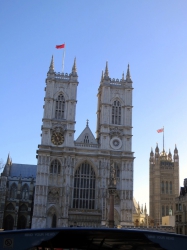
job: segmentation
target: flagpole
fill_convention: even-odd
[[[163,153],[164,151],[164,125],[163,127]]]
[[[62,73],[64,73],[64,66],[65,52],[66,46],[64,42],[65,47],[64,45],[64,47],[62,61]]]

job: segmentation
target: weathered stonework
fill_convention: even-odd
[[[111,164],[115,164],[116,182],[116,192],[114,198],[114,216],[115,224],[126,225],[132,225],[133,176],[133,166],[134,156],[131,148],[132,142],[132,83],[128,66],[126,79],[124,79],[124,74],[121,80],[109,79],[108,66],[107,64],[104,75],[102,74],[100,85],[98,91],[97,124],[96,139],[93,135],[89,127],[88,122],[85,128],[78,138],[74,141],[78,78],[75,61],[70,74],[61,74],[55,73],[52,60],[46,80],[44,114],[43,118],[41,143],[38,147],[37,154],[38,161],[37,170],[32,228],[60,227],[73,225],[98,227],[99,226],[108,224],[109,216],[109,196],[108,189]],[[60,145],[54,145],[51,141],[51,134],[57,132],[54,137],[58,141],[58,131],[55,130],[60,130],[64,137],[64,142]],[[61,115],[60,119],[56,118],[56,114]]]

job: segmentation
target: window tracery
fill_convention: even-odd
[[[121,106],[120,102],[116,100],[116,102],[115,100],[112,106],[112,124],[115,124],[120,125],[121,123]]]
[[[95,179],[96,181],[95,173],[92,167],[89,163],[85,161],[85,162],[81,164],[78,168],[75,173],[74,184],[73,206],[73,208],[79,208],[90,209],[94,209],[95,205]]]
[[[52,161],[50,167],[50,173],[53,174],[60,174],[61,169],[61,165],[59,161],[56,159]]]
[[[14,184],[12,184],[10,191],[10,198],[15,199],[16,199],[17,191],[17,186],[14,182]]]
[[[29,189],[27,184],[24,184],[22,188],[21,196],[23,200],[24,198],[26,201],[29,197],[29,192],[28,194]]]
[[[65,99],[63,95],[61,93],[57,98],[56,102],[55,111],[55,118],[58,119],[64,119],[65,105]]]

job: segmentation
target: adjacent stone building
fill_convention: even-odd
[[[36,165],[18,164],[13,163],[8,155],[7,161],[3,170],[0,177],[0,228],[3,228],[4,230],[21,229],[31,228],[31,221],[33,206],[34,190],[36,174]]]
[[[168,155],[163,148],[161,154],[159,151],[158,144],[155,149],[155,154],[151,148],[149,163],[149,171],[150,169],[149,178],[149,193],[150,211],[149,215],[153,222],[155,226],[161,225],[162,221],[162,217],[169,215],[169,210],[173,215],[175,212],[175,199],[179,193],[179,157],[177,147],[175,146],[173,158],[170,149]]]
[[[108,224],[109,202],[109,194],[108,189],[111,166],[115,169],[116,190],[114,200],[114,216],[116,225],[132,225],[133,176],[133,164],[134,158],[132,150],[132,82],[128,65],[126,77],[122,73],[122,78],[118,79],[110,78],[107,63],[104,74],[102,72],[98,93],[97,119],[96,138],[90,129],[87,121],[86,126],[75,141],[74,137],[76,120],[75,119],[77,100],[78,75],[75,60],[70,74],[56,73],[54,70],[54,62],[52,58],[46,80],[45,95],[44,113],[42,121],[42,135],[41,143],[38,147],[37,156],[38,159],[35,192],[33,217],[32,220],[32,228],[58,227],[75,225],[84,226],[90,226],[94,227]],[[91,103],[87,103],[84,105],[91,105]],[[81,118],[77,116],[77,121]]]
[[[176,233],[187,235],[187,178],[185,178],[184,181],[184,186],[180,188],[180,194],[177,198],[176,196],[175,203],[176,203],[175,206],[176,207],[175,212],[175,219]]]

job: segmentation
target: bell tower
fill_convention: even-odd
[[[131,146],[132,146],[132,94],[133,88],[130,73],[129,64],[127,70],[126,79],[123,72],[121,79],[109,78],[108,62],[106,62],[105,73],[102,72],[100,84],[98,91],[97,124],[96,134],[99,147],[100,154],[107,156],[111,166],[115,166],[117,182],[115,194],[116,196],[120,197],[119,208],[117,208],[117,204],[116,202],[114,208],[120,212],[120,225],[132,225],[132,214],[133,192],[133,164],[134,158]]]
[[[64,165],[67,163],[67,159],[62,158],[64,152],[71,150],[74,146],[75,119],[76,105],[77,101],[76,98],[77,94],[78,78],[76,64],[76,58],[74,61],[71,74],[57,73],[54,70],[54,59],[52,57],[48,73],[47,72],[44,102],[44,111],[41,130],[42,130],[41,139],[41,143],[38,147],[37,154],[38,161],[37,166],[37,173],[35,191],[34,207],[32,223],[32,228],[44,228],[47,226],[54,226],[58,224],[62,225],[66,218],[65,207],[63,206],[65,201],[61,194],[66,191],[66,176],[63,175],[62,164]]]
[[[102,74],[100,84],[98,91],[97,125],[97,140],[99,141],[101,150],[102,149],[131,152],[132,136],[132,91],[133,91],[131,78],[130,73],[129,64],[127,69],[126,80],[124,77],[124,72],[122,75],[122,80],[109,78],[108,61],[106,64],[104,75]]]

